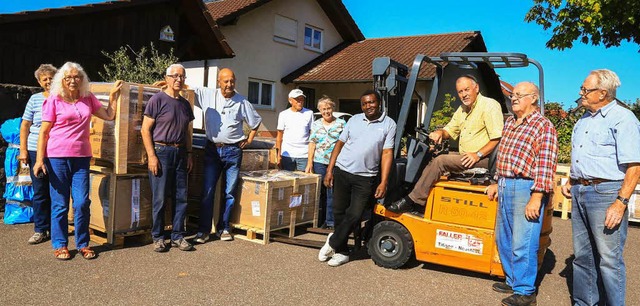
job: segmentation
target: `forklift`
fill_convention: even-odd
[[[373,63],[374,87],[380,94],[382,109],[397,122],[397,131],[395,136],[394,159],[387,196],[374,206],[371,231],[367,240],[368,253],[376,265],[386,268],[396,269],[403,266],[414,257],[417,261],[437,264],[502,277],[504,276],[495,241],[495,226],[498,207],[497,200],[490,201],[484,191],[493,175],[497,147],[490,156],[490,171],[470,171],[471,175],[451,174],[440,179],[431,190],[423,213],[412,212],[399,214],[388,211],[385,207],[408,193],[416,182],[427,164],[438,155],[447,152],[447,147],[430,142],[428,129],[432,118],[442,80],[445,65],[453,65],[461,69],[477,69],[481,64],[493,68],[520,68],[534,65],[538,69],[540,101],[544,101],[543,69],[538,62],[520,53],[455,52],[443,53],[438,56],[417,55],[409,75],[407,67],[387,57],[376,58]],[[426,104],[426,109],[422,109],[422,98],[414,92],[420,69],[424,63],[435,66],[435,74],[431,91]],[[542,260],[551,241],[553,206],[545,205],[538,257],[538,267],[542,265]],[[421,124],[416,123],[415,133],[404,133],[411,126],[407,121],[414,96],[418,97],[418,114],[424,114]],[[406,156],[402,155],[401,142],[406,142]],[[503,113],[507,112],[507,103],[502,103]],[[544,103],[540,102],[540,111],[544,115]],[[499,101],[504,101],[504,97],[492,97]]]

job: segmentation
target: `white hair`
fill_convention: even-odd
[[[89,78],[83,68],[79,64],[72,62],[66,62],[56,73],[52,81],[51,90],[51,94],[54,96],[66,97],[65,94],[65,90],[63,84],[65,75],[72,70],[76,70],[82,79],[79,83],[79,98],[90,96],[90,82]]]
[[[171,64],[166,70],[166,75],[169,75],[171,70],[174,68],[178,68],[182,69],[185,73],[185,77],[186,75],[186,70],[184,66],[180,64]]]
[[[616,99],[616,93],[617,89],[621,84],[620,80],[616,73],[608,69],[598,69],[590,72],[590,74],[595,75],[598,80],[598,88],[603,89],[607,91],[606,97],[611,100]]]

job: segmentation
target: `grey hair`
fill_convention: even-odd
[[[608,69],[598,69],[590,72],[591,75],[595,75],[598,80],[598,88],[599,88],[607,91],[606,99],[612,100],[616,98],[616,93],[617,89],[621,84],[620,80],[616,73]]]
[[[34,73],[35,78],[39,81],[39,77],[44,74],[46,73],[50,73],[54,75],[57,71],[57,68],[54,66],[50,64],[41,64],[38,68]]]
[[[169,75],[170,71],[174,68],[181,68],[185,73],[185,77],[186,75],[186,70],[184,66],[180,64],[171,64],[166,70],[166,75]]]
[[[51,87],[51,95],[56,96],[65,97],[63,82],[65,75],[72,70],[76,70],[82,78],[79,89],[79,97],[86,97],[91,94],[90,89],[90,81],[84,69],[78,63],[70,62],[66,62],[56,73],[53,79]]]
[[[477,85],[479,85],[478,81],[476,77],[470,74],[466,74],[457,78],[456,82],[461,79],[465,78],[470,80],[474,82]]]
[[[336,105],[336,104],[329,96],[325,95],[324,95],[318,100],[317,105],[318,110],[320,106],[320,104],[324,103],[327,104],[333,108],[331,109],[335,109]]]

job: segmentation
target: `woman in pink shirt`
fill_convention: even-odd
[[[84,259],[93,259],[97,255],[89,246],[90,201],[89,196],[89,167],[92,154],[89,136],[91,115],[110,121],[115,119],[117,95],[122,85],[122,81],[117,81],[111,91],[108,108],[103,108],[101,103],[90,91],[88,76],[79,64],[67,61],[58,71],[53,78],[50,95],[42,105],[42,124],[38,141],[36,162],[33,171],[36,176],[49,175],[51,204],[51,239],[55,258],[66,261],[71,258],[68,248],[68,213],[70,195],[73,200],[76,247]]]

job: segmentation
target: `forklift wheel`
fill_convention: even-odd
[[[402,225],[393,221],[382,221],[374,227],[372,236],[369,241],[368,250],[369,254],[376,265],[386,268],[396,269],[403,266],[412,256],[414,246],[412,237],[408,230]]]

